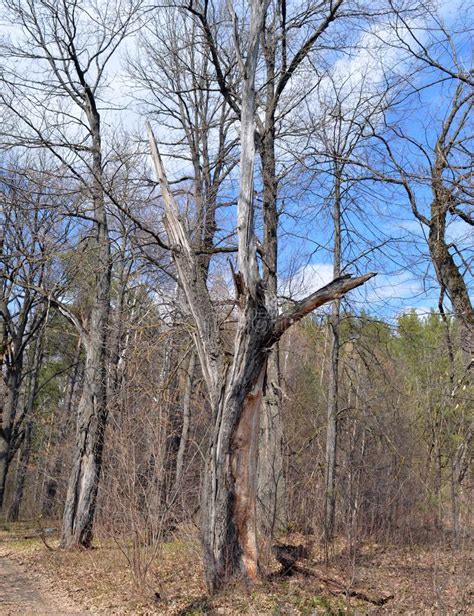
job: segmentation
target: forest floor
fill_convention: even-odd
[[[5,616],[21,616],[29,614],[43,614],[47,615],[74,614],[78,615],[85,614],[83,610],[74,605],[67,595],[56,588],[53,581],[38,573],[25,568],[16,559],[10,557],[9,553],[4,554],[3,549],[0,558],[0,615]]]
[[[390,614],[420,615],[425,614],[462,615],[474,614],[474,557],[466,542],[454,551],[447,542],[410,542],[406,545],[367,543],[360,546],[350,563],[343,545],[336,546],[330,566],[325,566],[317,549],[312,547],[311,559],[304,562],[315,575],[298,573],[288,578],[276,574],[280,566],[268,556],[263,579],[249,590],[238,585],[213,598],[206,596],[198,543],[192,532],[182,533],[156,550],[146,551],[133,549],[133,544],[123,544],[114,539],[97,540],[93,550],[66,552],[58,549],[58,540],[52,537],[44,542],[35,535],[34,527],[25,523],[0,525],[0,613],[7,615],[48,614],[101,614],[139,616],[151,615],[198,616],[205,614],[237,616],[244,615],[292,616]],[[383,597],[386,602],[382,607],[352,595],[354,589],[362,589],[369,599]],[[294,544],[301,543],[304,537],[294,535],[283,540]],[[334,586],[327,580],[339,580],[340,586]]]

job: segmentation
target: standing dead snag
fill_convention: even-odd
[[[217,317],[204,276],[189,236],[180,218],[178,206],[170,189],[157,145],[150,127],[149,132],[151,152],[165,207],[164,222],[180,283],[183,289],[189,311],[196,327],[195,342],[207,387],[213,415],[213,423],[206,464],[201,507],[202,515],[202,538],[206,579],[210,591],[218,591],[230,578],[239,577],[251,582],[258,574],[258,555],[256,531],[256,503],[259,420],[268,356],[272,347],[289,327],[319,306],[341,297],[348,291],[365,283],[374,273],[354,278],[347,276],[335,280],[282,314],[275,316],[269,314],[265,289],[257,262],[257,240],[254,227],[253,183],[255,158],[255,131],[256,121],[255,80],[260,39],[268,4],[267,0],[251,0],[246,58],[238,58],[242,71],[241,140],[239,196],[237,207],[238,271],[238,317],[232,359],[225,353],[217,326]]]
[[[156,143],[150,130],[151,150],[165,205],[165,223],[180,281],[184,291],[189,311],[196,325],[196,345],[205,378],[213,413],[213,428],[207,459],[202,501],[202,534],[205,570],[209,588],[214,591],[220,588],[228,579],[239,575],[248,580],[254,579],[258,572],[258,554],[256,536],[256,471],[260,409],[268,354],[272,347],[290,326],[318,307],[342,296],[350,290],[362,285],[375,274],[371,273],[358,277],[345,276],[335,280],[275,318],[269,316],[265,303],[265,294],[255,259],[255,277],[241,275],[252,261],[247,254],[255,240],[252,220],[251,229],[238,251],[245,251],[245,258],[240,261],[241,294],[238,305],[239,317],[235,336],[233,357],[230,361],[220,342],[220,334],[215,325],[217,318],[189,239],[178,215],[178,207],[169,187]],[[240,199],[239,206],[253,210],[253,202]],[[249,284],[253,283],[254,297],[249,290]],[[240,234],[245,225],[237,229]]]

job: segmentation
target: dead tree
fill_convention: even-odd
[[[293,77],[315,49],[331,24],[340,16],[342,0],[335,2],[311,5],[302,10],[297,6],[291,11],[286,2],[268,2],[262,33],[262,52],[265,77],[258,93],[258,105],[261,112],[256,116],[255,133],[256,147],[261,166],[263,234],[261,244],[263,279],[266,290],[266,308],[274,318],[277,313],[279,199],[280,179],[277,169],[277,145],[283,136],[279,127],[280,119],[286,115],[291,99],[296,105],[308,94],[299,90],[289,95],[288,87]],[[269,355],[267,363],[267,383],[262,410],[258,480],[259,525],[264,534],[272,534],[276,527],[286,525],[286,501],[283,467],[283,441],[280,374],[278,344]],[[221,42],[210,17],[211,13],[208,5],[191,2],[187,7],[201,27],[215,69],[217,84],[222,95],[235,115],[240,119],[242,111],[241,94],[238,87],[241,81],[234,76],[233,66],[240,63],[233,52],[220,53]],[[236,47],[241,46],[239,28],[240,17],[229,2],[227,7],[231,15]],[[312,23],[310,31],[301,37],[300,26],[302,22]],[[294,49],[290,51],[288,39],[293,39]]]
[[[237,214],[238,270],[234,276],[238,317],[232,357],[225,353],[213,303],[197,259],[196,253],[182,220],[177,202],[170,188],[157,145],[150,130],[152,155],[165,207],[164,223],[180,283],[196,328],[195,342],[213,413],[213,423],[205,473],[202,502],[202,535],[206,578],[210,590],[215,591],[231,578],[239,575],[250,581],[258,576],[258,555],[256,535],[256,496],[257,464],[260,407],[263,396],[268,355],[273,346],[290,326],[318,307],[365,283],[373,274],[353,278],[349,276],[339,278],[277,316],[272,316],[267,309],[266,294],[257,259],[257,240],[254,228],[255,208],[253,191],[256,117],[255,82],[261,34],[268,4],[264,1],[254,0],[250,3],[250,13],[246,55],[238,50],[242,82],[240,121],[240,172]]]

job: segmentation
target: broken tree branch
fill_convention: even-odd
[[[291,308],[287,310],[277,317],[274,328],[274,334],[275,340],[278,340],[289,327],[317,308],[331,301],[342,298],[347,292],[362,285],[376,275],[373,271],[364,275],[353,278],[350,274],[341,277],[336,279],[310,295],[306,298],[298,302]]]

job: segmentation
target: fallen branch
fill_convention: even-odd
[[[395,596],[389,593],[375,594],[363,589],[352,588],[344,582],[333,577],[329,577],[313,567],[300,565],[297,561],[301,559],[308,560],[308,551],[304,546],[300,545],[296,546],[288,545],[274,545],[272,549],[278,562],[282,565],[280,575],[288,576],[297,573],[314,577],[323,582],[326,586],[331,594],[336,595],[343,595],[356,598],[373,604],[381,607]]]
[[[320,572],[311,568],[296,564],[292,567],[294,572],[314,577],[322,581],[327,587],[329,592],[334,595],[343,595],[360,599],[378,606],[382,606],[390,600],[394,598],[394,595],[389,593],[375,594],[362,589],[352,588],[337,580],[326,576]]]

